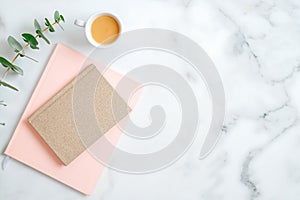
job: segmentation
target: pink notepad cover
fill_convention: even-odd
[[[89,152],[85,151],[70,164],[66,166],[64,166],[54,153],[28,122],[28,117],[46,102],[80,73],[83,63],[85,63],[86,57],[79,53],[61,44],[57,44],[52,55],[38,84],[23,114],[19,123],[16,128],[12,138],[5,151],[5,154],[41,172],[77,190],[87,195],[91,194],[104,168],[105,167],[95,160]],[[121,134],[118,128],[115,126],[106,133],[105,137],[109,139],[112,143],[116,144]],[[109,81],[112,86],[115,86],[120,79],[121,75],[111,70],[104,74],[104,77]]]

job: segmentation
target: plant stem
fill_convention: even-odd
[[[10,69],[11,68],[7,68],[5,72],[3,74],[1,80],[1,82],[4,80]]]
[[[22,55],[25,57],[35,62],[37,62],[39,61],[35,59],[26,55]]]

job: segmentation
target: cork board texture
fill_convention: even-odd
[[[94,65],[89,66],[74,79],[47,102],[31,115],[28,119],[29,122],[54,152],[65,166],[69,164],[105,133],[114,126],[123,118],[128,115],[131,110],[124,100],[114,91],[114,89],[100,73]],[[114,113],[112,109],[112,98],[114,98]],[[81,97],[74,100],[75,97]]]

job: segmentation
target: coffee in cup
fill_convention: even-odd
[[[86,22],[82,20],[75,20],[74,24],[85,28],[86,37],[91,44],[97,47],[106,47],[114,43],[118,38],[121,32],[121,26],[120,22],[116,16],[109,13],[96,13],[89,17],[89,18]]]

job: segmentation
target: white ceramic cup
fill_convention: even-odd
[[[80,27],[84,27],[85,29],[85,33],[86,37],[90,44],[91,44],[96,47],[105,48],[110,46],[116,42],[120,36],[122,29],[121,23],[118,17],[116,17],[116,15],[106,12],[97,12],[90,16],[87,21],[76,19],[74,22],[74,24]],[[113,18],[118,23],[119,27],[119,34],[116,39],[112,42],[108,44],[102,44],[95,41],[92,36],[91,29],[92,24],[94,21],[96,19],[101,16],[108,16]]]

